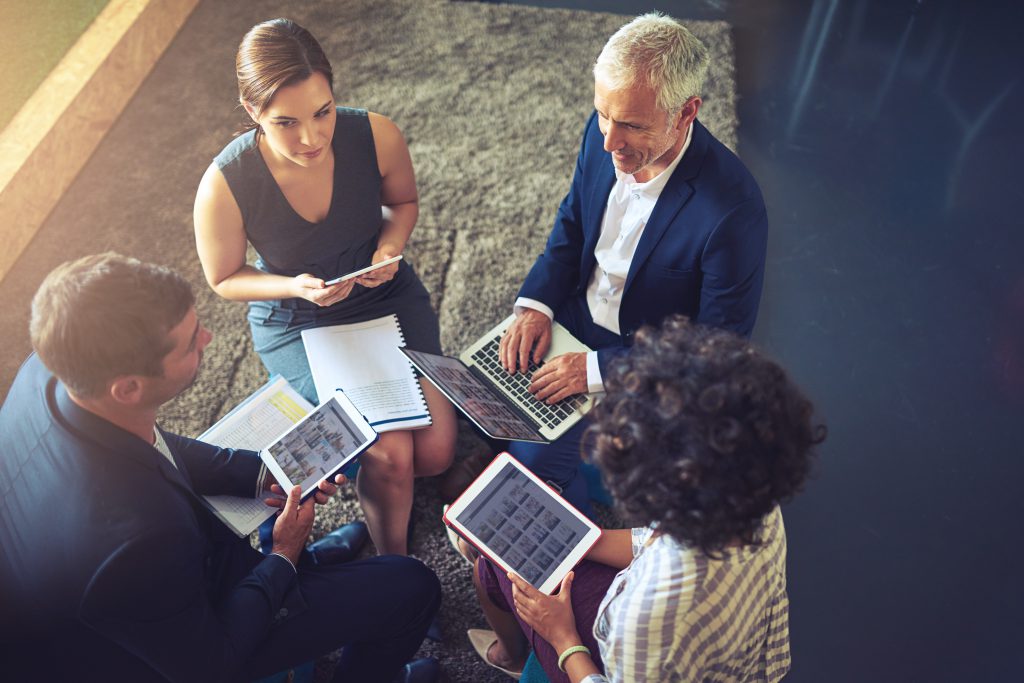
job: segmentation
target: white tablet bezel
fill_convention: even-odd
[[[325,286],[331,286],[355,278],[359,276],[402,260],[404,258],[402,254],[392,257],[358,270],[343,275],[325,282]]]
[[[344,414],[349,417],[357,428],[362,441],[353,452],[345,456],[341,461],[332,464],[331,469],[301,492],[303,500],[315,493],[321,482],[334,476],[351,463],[359,455],[371,447],[379,439],[379,435],[369,424],[365,418],[340,388],[329,398],[300,420],[278,436],[271,444],[275,444],[291,432],[298,428],[307,420],[331,402],[336,402]],[[260,451],[259,455],[273,477],[286,491],[295,486],[271,453],[268,446]]]
[[[511,571],[519,575],[507,562],[496,554],[487,543],[476,536],[457,519],[486,487],[502,470],[506,464],[511,464],[525,474],[543,492],[549,494],[548,499],[556,503],[586,525],[588,531],[568,555],[553,571],[541,586],[535,586],[539,591],[550,595],[558,588],[567,573],[573,569],[585,556],[601,536],[601,529],[591,520],[565,500],[549,485],[537,477],[510,454],[503,452],[497,456],[444,513],[443,521],[494,563],[507,572]]]

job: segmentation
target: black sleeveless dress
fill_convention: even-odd
[[[224,148],[213,161],[222,172],[241,212],[246,236],[258,254],[255,267],[266,272],[292,277],[305,272],[327,280],[369,265],[382,229],[381,181],[372,131],[366,110],[338,107],[332,146],[334,154],[334,181],[332,199],[327,216],[319,223],[310,223],[294,211],[270,172],[255,141],[254,130],[241,135]],[[408,348],[440,354],[438,322],[426,291],[407,260],[402,260],[394,279],[374,289],[356,285],[349,297],[325,309],[301,298],[250,302],[248,317],[256,350],[270,373],[283,375],[304,397],[315,402],[316,395],[301,339],[301,329],[371,320],[392,313],[397,314]]]

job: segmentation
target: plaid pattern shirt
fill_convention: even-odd
[[[663,535],[652,537],[654,528],[633,529],[633,562],[614,579],[600,607],[594,628],[607,674],[584,677],[582,683],[673,681],[694,683],[748,681],[773,683],[783,678],[790,668],[790,657],[785,569],[786,545],[781,510],[777,507],[765,517],[760,546],[726,549],[722,560],[714,560]]]

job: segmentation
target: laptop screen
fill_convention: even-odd
[[[490,386],[477,377],[458,359],[415,351],[403,348],[402,352],[406,354],[419,370],[437,385],[439,389],[485,432],[494,438],[533,441],[543,440],[532,425],[510,408],[503,398],[496,394]]]

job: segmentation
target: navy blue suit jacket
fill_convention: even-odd
[[[208,512],[196,493],[253,496],[260,463],[255,452],[224,449],[163,432],[178,467],[174,467],[154,447],[74,404],[63,387],[33,354],[22,367],[0,412],[0,604],[3,610],[2,640],[17,651],[7,655],[31,663],[34,673],[53,680],[230,681],[267,634],[282,604],[294,602],[295,573],[285,560],[274,555],[264,559]],[[224,585],[223,574],[245,577]],[[235,565],[224,567],[225,548]]]
[[[668,314],[683,313],[696,322],[724,328],[749,337],[755,323],[763,281],[768,226],[764,202],[757,183],[739,159],[695,120],[690,145],[660,196],[639,241],[623,291],[619,317],[620,343],[598,349],[598,362],[603,375],[610,360],[626,351],[636,330],[644,324],[658,325]],[[610,154],[605,151],[595,112],[587,123],[570,190],[560,205],[548,244],[531,269],[518,295],[546,303],[577,337],[585,341],[594,325],[585,306],[586,290],[596,263],[594,254],[608,197],[616,179]],[[583,329],[558,313],[575,298],[582,299]]]

